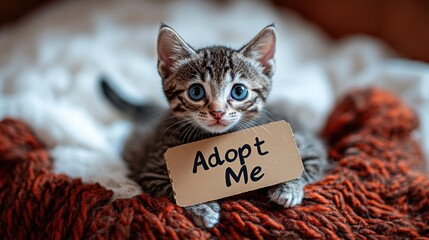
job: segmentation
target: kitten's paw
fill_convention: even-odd
[[[303,189],[304,185],[298,180],[293,180],[286,182],[275,186],[268,191],[268,195],[271,200],[280,205],[286,208],[292,207],[301,203],[303,199],[304,195],[304,191]]]
[[[216,202],[208,202],[210,203],[205,203],[187,207],[185,208],[187,212],[188,212],[194,223],[196,225],[200,227],[211,228],[217,224],[219,222],[221,206]]]

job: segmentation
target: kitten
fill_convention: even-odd
[[[131,177],[138,182],[146,193],[161,197],[165,196],[173,200],[173,193],[163,155],[168,148],[182,144],[282,119],[288,120],[284,113],[269,115],[269,111],[275,112],[280,107],[272,106],[265,106],[271,87],[271,78],[275,69],[275,59],[276,31],[274,25],[267,26],[242,48],[237,50],[221,46],[216,46],[195,50],[190,46],[170,27],[162,24],[159,31],[157,52],[158,56],[158,71],[162,81],[163,90],[170,107],[151,135],[146,135],[143,145],[139,145],[140,154],[132,155],[124,153],[124,157],[129,164],[132,173]],[[326,162],[325,150],[317,139],[309,135],[301,134],[292,122],[305,170],[300,178],[271,187],[268,191],[268,199],[284,207],[291,207],[301,203],[304,196],[303,186],[320,178]],[[221,206],[214,201],[184,208],[196,225],[211,228],[219,222]],[[148,118],[150,105],[137,106],[120,97],[105,80],[101,80],[101,85],[104,95],[118,108],[138,118]]]

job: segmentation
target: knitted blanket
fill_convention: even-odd
[[[35,137],[27,126],[18,120],[6,119],[0,122],[0,239],[46,239],[85,238],[180,239],[202,239],[211,237],[228,239],[247,238],[258,239],[267,238],[392,239],[429,239],[429,178],[418,169],[424,169],[424,163],[419,145],[411,138],[411,133],[418,125],[418,121],[412,110],[391,94],[377,89],[365,89],[352,92],[339,102],[327,122],[323,135],[330,146],[329,153],[332,167],[321,180],[305,187],[305,198],[302,205],[288,209],[284,209],[268,201],[262,190],[252,192],[221,200],[222,209],[220,225],[209,230],[196,227],[188,218],[182,208],[163,198],[155,198],[142,194],[129,199],[111,200],[112,192],[97,184],[89,184],[51,171],[52,161],[44,145]]]

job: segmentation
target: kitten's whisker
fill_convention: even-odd
[[[256,126],[254,122],[252,120],[248,119],[243,119],[245,120],[244,123],[245,123],[249,126],[251,126],[249,128],[253,130],[255,133],[256,134],[257,134],[256,130],[252,128],[255,126]]]
[[[251,119],[243,119],[243,121],[252,127],[256,126],[255,125],[255,121],[254,123]]]
[[[246,119],[242,119],[242,121],[240,122],[244,127],[245,125],[246,129],[250,130],[251,129],[256,133],[257,132],[253,129],[252,128],[253,127]]]
[[[262,125],[260,125],[254,120],[250,120],[252,119],[248,120],[252,123],[255,123],[255,125],[258,125],[264,129],[267,133],[270,133],[270,131],[269,131]]]
[[[199,139],[200,139],[200,135],[199,135],[201,131],[201,129],[197,123],[195,123],[197,127],[197,130],[195,135],[194,136],[194,140],[193,138],[194,142],[196,138]]]
[[[268,110],[266,108],[262,108],[262,112],[263,111],[268,114],[271,115],[273,115],[273,113],[272,113]]]
[[[170,136],[175,134],[175,133],[181,129],[185,128],[186,131],[186,128],[184,127],[187,127],[191,124],[192,120],[188,119],[186,123],[182,123],[184,124],[182,125],[173,131],[171,135]],[[183,133],[182,131],[181,136]]]
[[[202,137],[202,136],[204,132],[204,131],[198,124],[198,129],[197,134],[198,140],[204,139],[204,137]]]
[[[187,123],[183,125],[179,128],[181,129],[185,129],[181,131],[179,136],[178,139],[181,143],[182,141],[182,137],[185,133],[188,128],[190,123]]]
[[[232,132],[238,131],[241,129],[238,128],[239,122],[235,124],[230,130]]]
[[[183,122],[187,120],[188,119],[184,119],[184,120],[179,121],[172,124],[165,129],[161,136],[161,140],[162,138],[167,131],[172,127]]]
[[[247,136],[248,134],[247,128],[246,130],[244,126],[240,121],[238,124],[238,127],[240,127],[240,130],[244,130],[245,135]]]
[[[247,123],[246,119],[242,119],[240,122],[241,125],[244,126],[245,131],[246,130],[250,130],[248,129],[252,127],[248,124]]]
[[[173,135],[174,135],[175,132],[184,127],[192,120],[187,119],[183,119],[185,120],[182,120],[171,125],[166,129],[162,135],[163,136],[166,131],[172,127],[179,124],[179,125],[183,123],[183,124],[183,125],[180,126],[173,131],[169,136],[169,138]],[[186,122],[184,123],[182,122]]]
[[[193,122],[191,122],[190,124],[189,122],[189,127],[187,129],[185,134],[183,138],[184,143],[188,143],[189,141],[189,137],[191,133],[193,128],[194,128]]]
[[[184,122],[189,121],[189,119],[181,119],[183,120],[175,121],[166,128],[161,136],[162,138],[164,134],[171,128],[175,126]],[[175,118],[173,118],[168,119],[171,120]],[[177,117],[176,119],[178,120]],[[164,121],[166,121],[165,119]]]
[[[257,132],[253,129],[251,129],[253,126],[247,122],[245,121],[246,122],[242,122],[242,123],[245,127],[247,131],[246,132],[254,131],[255,133]]]
[[[180,141],[183,142],[184,142],[186,135],[191,128],[192,126],[192,121],[190,121],[186,124],[187,126],[181,134],[179,138]]]
[[[188,135],[188,140],[189,142],[189,138],[192,134],[193,136],[193,140],[191,141],[195,141],[195,133],[198,129],[198,124],[194,121],[192,124],[193,127],[189,136]]]
[[[194,133],[197,128],[196,127],[196,123],[193,121],[191,124],[191,128],[188,132],[186,139],[186,142],[189,143],[191,139],[191,137]],[[194,135],[194,139],[195,141],[195,137]]]
[[[268,119],[272,119],[269,117],[274,117],[274,114],[268,110],[264,108],[262,108],[263,113],[267,114],[266,115],[265,117],[267,117]]]
[[[276,121],[266,116],[262,115],[261,115],[257,118],[261,117],[259,118],[263,118],[271,122],[272,122]]]

